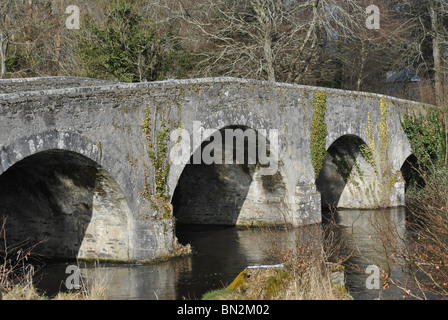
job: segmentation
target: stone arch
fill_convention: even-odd
[[[294,195],[295,188],[297,181],[295,176],[293,176],[294,170],[293,168],[297,166],[292,163],[297,160],[285,155],[284,148],[287,143],[284,139],[285,135],[278,130],[278,125],[274,125],[269,121],[252,112],[245,114],[236,110],[219,110],[210,117],[199,120],[200,126],[199,131],[200,141],[194,146],[195,140],[194,135],[199,133],[194,131],[199,129],[194,126],[194,122],[188,126],[184,121],[182,129],[185,133],[186,137],[190,146],[188,156],[184,157],[181,163],[171,163],[167,180],[168,186],[168,191],[170,195],[170,201],[172,198],[176,187],[182,173],[190,158],[201,144],[208,139],[202,135],[205,130],[210,130],[209,135],[213,132],[221,129],[233,127],[250,128],[262,134],[268,132],[272,129],[276,130],[278,134],[279,147],[276,153],[279,162],[284,170],[289,169],[288,174],[284,174],[284,179],[291,197]],[[176,139],[172,135],[171,144]],[[174,147],[172,145],[171,152]],[[175,136],[178,137],[177,133]]]
[[[22,139],[6,147],[1,151],[0,194],[3,203],[1,215],[7,215],[8,233],[12,242],[22,241],[21,237],[27,237],[33,242],[48,239],[36,249],[47,257],[130,260],[130,248],[129,230],[132,212],[121,184],[116,178],[117,171],[109,165],[114,162],[102,149],[101,144],[95,144],[88,139],[76,133],[60,132],[54,130]]]
[[[422,188],[425,186],[425,182],[421,175],[417,157],[412,152],[405,160],[402,165],[400,171],[405,182],[405,190],[412,185],[418,188]]]
[[[196,148],[183,168],[172,197],[173,212],[178,223],[193,224],[250,225],[268,225],[285,224],[290,217],[286,217],[285,208],[287,195],[281,161],[278,160],[278,150],[271,145],[264,132],[258,135],[258,131],[244,125],[229,125],[217,130],[212,130],[204,137],[200,146]],[[237,147],[238,139],[230,147],[229,140],[233,134],[241,134],[240,138],[245,137],[244,148],[244,154],[241,155],[241,148]],[[263,148],[266,140],[269,160],[276,163],[267,162],[265,157],[262,161],[259,157],[259,147]],[[214,148],[213,144],[219,141],[223,148]],[[252,143],[256,139],[256,146],[251,149]],[[245,157],[242,162],[237,160],[240,156]],[[203,159],[207,155],[212,155],[211,159]],[[220,164],[218,159],[223,160]],[[228,163],[229,158],[233,160]]]
[[[372,152],[364,141],[359,136],[351,134],[347,134],[340,137],[333,142],[327,150],[326,156],[321,170],[316,181],[316,187],[321,192],[322,198],[322,207],[351,208],[372,208],[377,207],[380,200],[378,190],[381,184],[379,179],[377,166],[374,159]]]

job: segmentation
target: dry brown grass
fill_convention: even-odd
[[[100,274],[99,269],[95,267],[89,273],[86,277],[82,278],[80,285],[81,285],[80,289],[63,292],[59,292],[55,297],[49,297],[35,288],[33,280],[34,271],[31,269],[21,281],[7,288],[2,296],[3,300],[80,300],[108,300],[106,283],[106,279]]]
[[[445,299],[448,297],[448,178],[448,167],[441,166],[437,168],[431,168],[427,172],[419,171],[424,182],[421,188],[410,188],[407,192],[407,208],[406,233],[402,235],[396,230],[400,230],[396,226],[390,223],[377,224],[378,237],[383,244],[384,251],[389,260],[389,264],[394,266],[405,275],[401,279],[395,276],[392,268],[386,268],[385,272],[387,276],[388,283],[402,290],[404,294],[403,297],[410,297],[414,299],[433,299],[437,297]]]
[[[39,292],[34,285],[35,268],[31,260],[34,256],[33,249],[43,242],[32,244],[27,240],[13,244],[7,243],[6,230],[6,222],[7,218],[4,216],[0,223],[0,300],[46,300],[51,299],[45,293]],[[85,268],[85,275],[81,278],[80,289],[74,291],[58,293],[53,299],[58,300],[103,300],[107,299],[106,280],[100,273],[98,267],[92,268]]]
[[[202,299],[219,300],[268,300],[272,299],[279,300],[338,300],[351,299],[344,286],[334,282],[333,273],[334,266],[340,266],[339,272],[343,267],[338,264],[344,261],[347,257],[343,257],[341,243],[336,243],[335,238],[331,236],[323,240],[322,233],[322,226],[315,226],[290,231],[293,235],[288,242],[283,239],[278,230],[266,228],[263,238],[264,249],[273,262],[283,264],[282,268],[265,268],[252,270],[246,269],[240,274],[232,285],[225,289],[207,293]],[[331,254],[331,260],[338,262],[330,267],[327,263],[330,259]]]
[[[81,278],[80,289],[76,290],[72,290],[67,292],[59,292],[52,300],[108,300],[107,286],[108,278],[103,275],[100,270],[100,267],[95,265],[93,268],[84,268],[84,274]]]

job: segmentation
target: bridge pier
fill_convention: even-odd
[[[295,191],[294,200],[294,204],[295,208],[293,214],[292,224],[295,226],[309,225],[310,224],[321,223],[322,219],[321,208],[321,194],[317,190],[315,184],[299,183],[296,187]]]
[[[405,206],[405,189],[406,183],[401,172],[399,170],[397,173],[393,173],[392,176],[394,180],[392,180],[391,184],[390,195],[389,204],[390,202],[390,207],[396,207]]]

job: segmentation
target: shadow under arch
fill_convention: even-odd
[[[376,207],[377,198],[375,186],[379,184],[372,153],[366,143],[360,137],[353,135],[343,135],[334,141],[328,149],[320,172],[316,181],[316,187],[321,193],[322,199],[321,203],[323,208],[333,207],[338,208],[358,209]]]
[[[286,189],[284,179],[281,173],[282,165],[280,161],[275,165],[278,165],[276,172],[268,175],[260,174],[260,170],[263,166],[258,157],[260,148],[265,148],[264,151],[269,157],[274,150],[267,138],[261,143],[256,130],[242,125],[230,125],[217,130],[194,151],[181,173],[172,197],[173,212],[177,224],[239,225],[255,226],[260,225],[284,225],[286,221],[284,209],[284,201],[286,197]],[[244,143],[237,145],[238,137],[230,142],[226,138],[226,130],[242,133],[244,137]],[[216,159],[221,159],[221,163],[204,161],[204,153]],[[218,143],[222,148],[211,148],[212,143]],[[231,163],[226,162],[226,159],[232,159]],[[248,133],[253,132],[253,137]],[[251,139],[255,136],[255,140]]]
[[[130,171],[130,165],[126,162],[120,162],[115,159],[102,146],[101,142],[94,142],[85,136],[76,132],[53,130],[49,130],[44,132],[25,137],[3,147],[0,151],[0,175],[17,162],[36,153],[51,150],[65,150],[80,154],[102,166],[109,173],[122,189],[127,201],[127,203],[132,212],[136,211],[134,200],[134,194],[131,182],[126,173]]]
[[[71,150],[59,149],[45,149],[51,145],[42,140],[41,151],[34,150],[28,151],[20,143],[9,148],[23,151],[20,158],[17,162],[10,156],[3,154],[2,160],[8,160],[9,166],[0,176],[0,216],[7,216],[7,235],[8,243],[15,243],[28,239],[32,243],[48,239],[36,248],[36,252],[40,253],[49,258],[75,258],[129,260],[129,219],[131,212],[126,198],[120,186],[108,171],[89,156]]]
[[[405,181],[405,190],[412,188],[421,189],[425,187],[425,181],[422,175],[421,169],[419,165],[417,157],[413,154],[410,154],[403,163],[400,170]]]

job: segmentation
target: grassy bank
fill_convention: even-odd
[[[28,239],[22,241],[18,243],[8,243],[6,235],[6,222],[7,218],[3,217],[0,221],[0,300],[103,300],[107,299],[106,280],[101,274],[98,267],[88,268],[80,278],[79,285],[79,289],[64,292],[60,292],[56,295],[51,297],[40,291],[35,287],[34,282],[36,271],[35,266],[41,265],[41,256],[34,253],[34,249],[45,241],[37,243],[30,243]]]
[[[107,300],[108,298],[106,290],[103,288],[86,288],[68,292],[59,292],[56,296],[50,297],[39,291],[33,286],[23,285],[16,285],[10,290],[3,294],[2,299],[5,300]]]
[[[246,270],[239,274],[235,281],[239,282],[238,287],[234,288],[231,284],[229,287],[218,290],[208,292],[201,298],[204,300],[269,300],[273,299],[278,300],[352,300],[351,296],[347,292],[345,286],[334,282],[332,274],[325,266],[315,266],[306,270],[302,268],[298,269],[289,267],[278,269],[266,269],[255,275],[248,276]]]
[[[344,269],[341,264],[348,256],[343,257],[343,252],[347,252],[341,243],[336,242],[336,238],[331,236],[324,239],[322,235],[322,226],[313,226],[302,230],[289,242],[279,242],[272,230],[267,229],[264,238],[265,253],[271,257],[274,261],[281,262],[281,267],[246,269],[241,272],[232,283],[222,289],[208,292],[201,298],[205,300],[268,300],[272,299],[281,300],[341,300],[352,299],[348,293],[344,284],[337,281],[335,276],[340,274]],[[327,263],[331,260],[337,263]]]
[[[2,277],[2,281],[0,285],[0,300],[107,300],[108,298],[106,287],[107,279],[101,275],[99,268],[95,267],[86,269],[87,271],[80,277],[79,288],[66,291],[62,291],[53,296],[50,296],[36,288],[34,284],[34,279],[35,273],[33,267],[29,266],[22,270],[16,270],[14,277]]]

